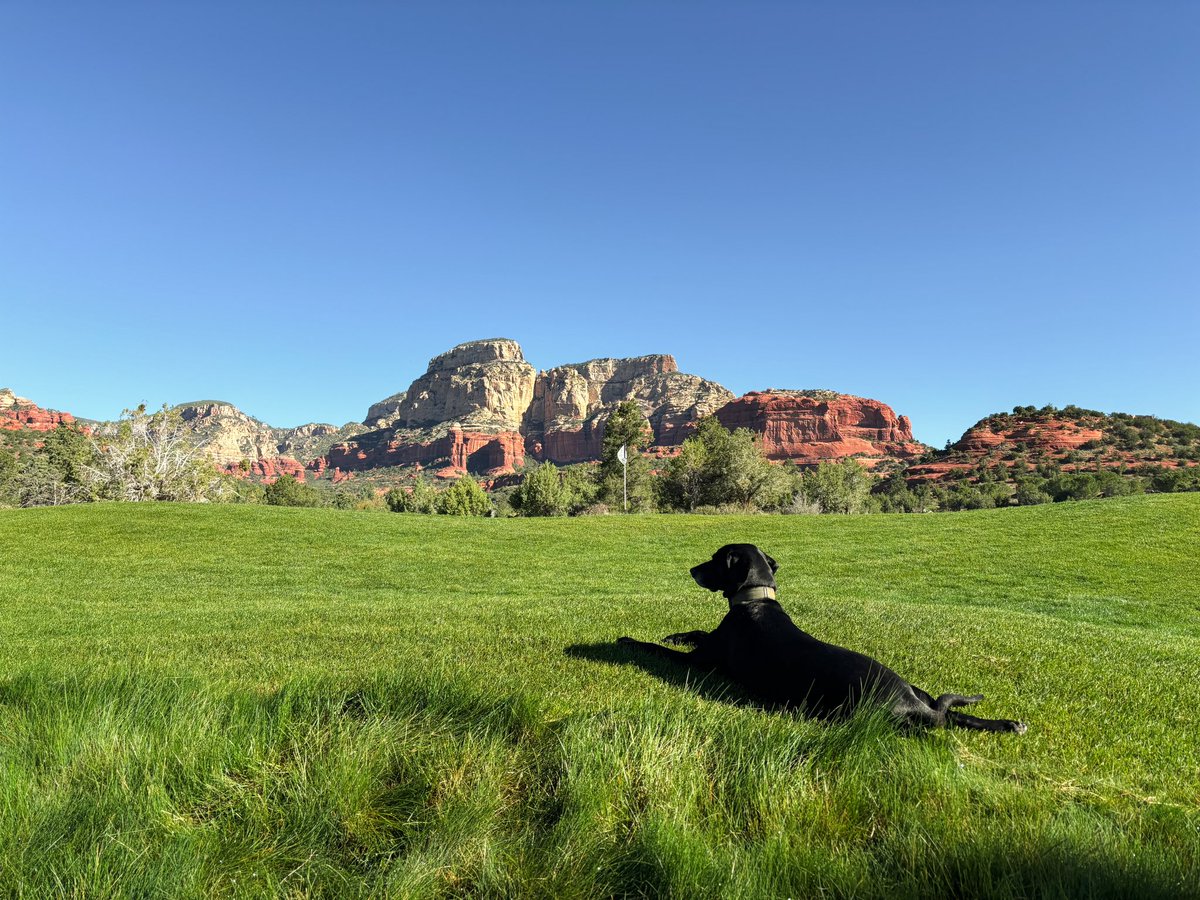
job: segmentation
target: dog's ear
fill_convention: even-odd
[[[739,563],[740,557],[735,551],[730,551],[725,554],[725,564],[727,569],[731,569]]]
[[[771,557],[763,552],[763,555],[769,566],[773,575],[778,569],[778,565],[776,561]]]

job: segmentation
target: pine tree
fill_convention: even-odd
[[[653,492],[650,478],[651,468],[650,462],[642,452],[649,444],[652,438],[650,426],[635,401],[623,401],[612,413],[605,424],[601,462],[597,476],[600,499],[614,510],[622,509],[627,490],[629,511],[643,511],[653,507]],[[618,457],[618,452],[623,445],[626,449],[627,463],[623,466]]]

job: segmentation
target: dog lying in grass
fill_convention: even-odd
[[[982,719],[954,709],[982,701],[982,695],[943,694],[935,699],[877,661],[861,653],[821,641],[798,628],[775,599],[775,561],[752,544],[734,544],[721,547],[710,560],[691,569],[692,578],[704,589],[721,592],[729,601],[729,610],[714,632],[694,631],[670,635],[663,641],[694,646],[690,653],[622,636],[618,642],[697,669],[717,671],[767,701],[801,709],[815,716],[845,715],[867,698],[885,704],[894,716],[906,724],[931,727],[952,726],[986,731],[1024,733],[1026,725],[1018,721]]]

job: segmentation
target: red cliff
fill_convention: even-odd
[[[789,460],[804,465],[850,457],[868,457],[864,462],[885,458],[912,459],[927,449],[913,439],[910,420],[905,416],[897,416],[889,406],[879,401],[827,391],[770,391],[749,393],[727,404],[716,412],[717,419],[728,429],[746,428],[760,435],[765,456],[773,460]]]
[[[27,398],[17,397],[10,389],[0,389],[0,430],[7,430],[11,431],[24,430],[43,432],[52,431],[60,425],[70,425],[76,421],[70,413],[40,408]]]
[[[322,466],[336,467],[345,472],[400,465],[442,466],[461,471],[483,472],[510,471],[524,461],[525,439],[517,432],[484,433],[452,428],[445,435],[424,441],[408,436],[387,431],[370,433],[360,436],[356,441],[333,446],[323,460]]]

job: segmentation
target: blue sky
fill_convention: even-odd
[[[219,397],[274,425],[361,419],[370,403],[406,387],[438,352],[472,338],[511,336],[538,368],[595,357],[670,352],[688,370],[740,392],[771,387],[822,387],[881,399],[912,419],[917,438],[939,446],[986,414],[1021,404],[1070,404],[1200,422],[1200,6],[1193,3],[337,3],[114,3],[0,3],[0,386],[89,418],[113,417],[125,406]]]

